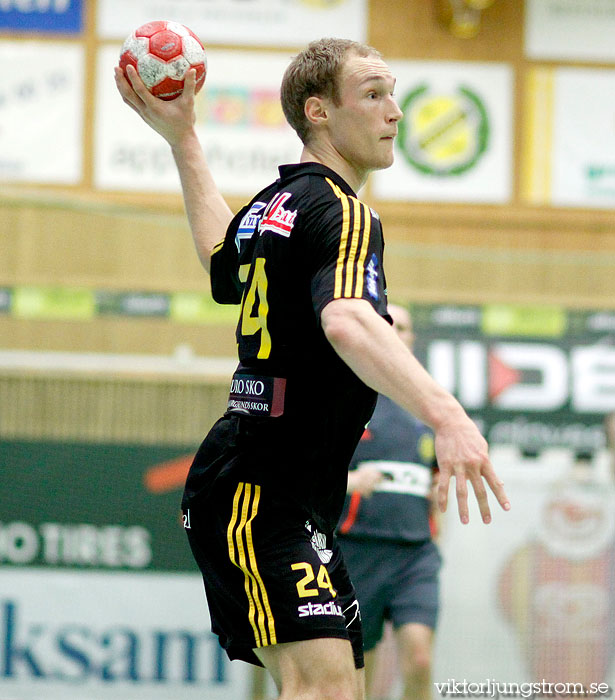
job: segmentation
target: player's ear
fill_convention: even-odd
[[[309,122],[314,125],[317,126],[325,122],[328,117],[327,103],[324,99],[318,96],[311,96],[305,101],[304,112],[306,117]]]

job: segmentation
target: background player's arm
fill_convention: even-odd
[[[365,464],[356,469],[349,471],[347,489],[348,493],[357,492],[366,497],[371,496],[377,485],[383,480],[384,476],[379,469],[368,464]]]
[[[400,339],[395,331],[373,308],[369,302],[361,299],[339,299],[329,303],[321,313],[322,326],[327,338],[337,353],[368,386],[387,396],[434,429],[437,460],[441,472],[438,490],[438,505],[443,512],[447,505],[450,476],[456,476],[456,492],[460,520],[465,523],[469,521],[467,480],[471,481],[484,523],[490,522],[491,516],[483,477],[504,509],[511,507],[502,485],[489,461],[487,444],[475,425],[454,397],[435,382]]]
[[[186,211],[199,259],[206,270],[210,271],[210,259],[214,246],[223,239],[233,215],[218,189],[212,176],[194,128],[195,119],[194,108],[194,94],[196,82],[196,71],[190,69],[185,80],[185,87],[181,96],[175,100],[165,101],[151,95],[132,66],[128,66],[129,81],[118,66],[115,70],[116,84],[124,102],[140,115],[143,120],[169,143],[180,177]]]

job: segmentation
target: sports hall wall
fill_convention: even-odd
[[[495,514],[493,526],[458,527],[454,512],[443,520],[443,613],[437,641],[435,681],[602,681],[614,685],[613,585],[615,570],[613,474],[603,428],[603,417],[615,409],[613,331],[615,327],[615,51],[612,45],[615,17],[610,0],[240,0],[179,1],[61,0],[44,3],[0,2],[0,414],[0,698],[83,700],[156,698],[242,700],[251,696],[251,677],[243,666],[226,662],[209,631],[200,587],[178,516],[183,477],[199,440],[223,408],[233,359],[235,309],[212,303],[207,276],[196,261],[168,148],[122,104],[111,77],[122,40],[133,27],[164,12],[191,26],[205,41],[210,70],[197,106],[197,126],[215,175],[234,209],[275,174],[275,164],[297,158],[298,142],[284,124],[277,100],[279,77],[290,56],[314,36],[336,33],[366,40],[381,50],[397,76],[396,95],[406,114],[392,170],[373,175],[361,195],[384,220],[389,296],[412,307],[417,333],[417,354],[439,381],[456,393],[493,443],[493,456],[514,503],[511,515]]]
[[[411,136],[398,144],[397,168],[372,179],[362,195],[381,212],[387,237],[389,286],[392,296],[402,301],[507,302],[609,308],[614,290],[615,223],[612,214],[614,193],[608,118],[613,57],[596,42],[595,56],[573,46],[552,46],[528,35],[543,36],[558,16],[561,32],[572,31],[553,0],[550,17],[538,2],[495,2],[481,13],[478,33],[472,38],[457,38],[439,18],[440,1],[378,0],[328,3],[297,0],[296,5],[336,6],[358,16],[356,8],[365,8],[365,35],[396,66],[400,102],[408,99],[416,86],[449,90],[453,102],[436,107],[442,111],[468,108],[467,131],[456,140],[455,129],[440,136],[436,147],[416,148]],[[0,205],[3,247],[0,263],[0,283],[6,291],[0,313],[0,329],[8,347],[169,353],[178,344],[177,325],[158,315],[143,313],[138,323],[128,323],[118,314],[56,309],[62,289],[108,292],[207,294],[208,284],[193,254],[167,149],[141,127],[115,95],[110,72],[125,29],[103,2],[72,3],[82,14],[69,31],[20,31],[19,17],[2,34],[3,65],[14,66],[3,88],[6,98]],[[227,49],[239,64],[261,57],[260,90],[274,90],[280,68],[297,47],[279,46],[270,35],[260,47],[250,35],[233,44],[226,35],[206,42],[211,49],[209,79],[211,105],[205,89],[199,115],[212,159],[234,206],[241,204],[254,185],[275,170],[266,157],[296,157],[297,147],[283,127],[279,111],[263,100],[260,125],[252,125],[251,138],[261,141],[260,150],[252,149],[251,177],[241,179],[238,132],[246,131],[246,96],[229,99]],[[231,314],[200,308],[192,320],[185,304],[180,341],[193,345],[197,354],[233,353]],[[590,32],[606,31],[604,12],[588,11],[585,16],[566,19]],[[39,299],[33,290],[22,304],[22,287],[41,287]],[[41,61],[28,49],[34,39],[41,48]],[[575,99],[575,80],[584,84],[584,97]],[[583,128],[574,121],[574,106],[583,112]],[[465,84],[470,89],[462,105],[457,90]],[[50,128],[43,129],[40,112],[49,112]],[[235,139],[236,150],[217,145]],[[146,2],[133,4],[135,17]]]

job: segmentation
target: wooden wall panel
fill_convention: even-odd
[[[557,303],[575,307],[613,308],[615,295],[615,212],[527,206],[518,199],[518,173],[522,138],[522,82],[531,63],[523,57],[523,1],[497,0],[483,15],[481,31],[475,39],[454,38],[437,18],[438,0],[370,0],[369,41],[391,59],[423,59],[505,61],[513,65],[516,81],[514,154],[516,162],[514,199],[508,206],[482,206],[379,202],[370,196],[369,184],[361,196],[380,212],[385,229],[390,296],[402,302],[413,300],[480,303],[484,301]],[[196,260],[180,197],[96,192],[91,186],[92,125],[85,130],[85,176],[82,185],[71,188],[41,187],[3,187],[0,196],[0,286],[43,285],[141,291],[207,291],[209,280]],[[184,325],[162,320],[103,319],[75,322],[19,319],[0,314],[1,346],[119,352],[171,352],[177,344],[187,342],[199,353],[230,354],[234,352],[233,324],[214,326]],[[88,3],[87,49],[89,70],[93,70],[94,58],[99,43],[94,34],[95,2]],[[244,200],[230,198],[232,209],[237,209]],[[87,114],[92,119],[93,106],[89,103]]]

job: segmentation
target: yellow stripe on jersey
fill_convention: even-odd
[[[349,207],[348,197],[340,192],[340,197],[343,213],[342,227],[338,257],[336,268],[335,277],[334,298],[338,298],[342,296],[342,284],[345,258],[350,224]]]
[[[371,214],[369,208],[357,198],[347,195],[334,183],[329,178],[325,178],[342,205],[342,224],[338,257],[336,265],[334,291],[334,299],[356,297],[361,299],[363,292],[363,273],[371,229]],[[357,259],[357,251],[360,247],[360,251]],[[347,244],[350,234],[350,245]],[[352,203],[352,217],[351,216],[351,201]],[[351,219],[352,218],[352,233],[351,232]]]
[[[249,606],[248,616],[254,635],[256,648],[277,643],[273,616],[265,587],[257,567],[252,537],[252,522],[258,511],[258,506],[260,499],[260,485],[254,485],[254,497],[250,510],[250,504],[252,493],[252,484],[240,482],[237,487],[234,498],[232,514],[227,531],[227,539],[230,561],[244,573],[244,584]],[[245,546],[243,535],[245,531]]]
[[[214,246],[212,250],[212,255],[218,252],[222,247],[224,243],[224,239],[222,240],[216,244]]]
[[[346,265],[346,276],[344,292],[344,297],[353,297],[352,286],[354,278],[356,254],[361,234],[361,203],[358,199],[352,198],[353,205],[353,220],[354,224],[353,229],[350,248]]]
[[[354,295],[357,297],[361,298],[363,294],[364,273],[365,261],[367,253],[371,230],[371,212],[368,206],[361,202],[364,216],[364,229],[362,245],[356,268],[356,281]]]

